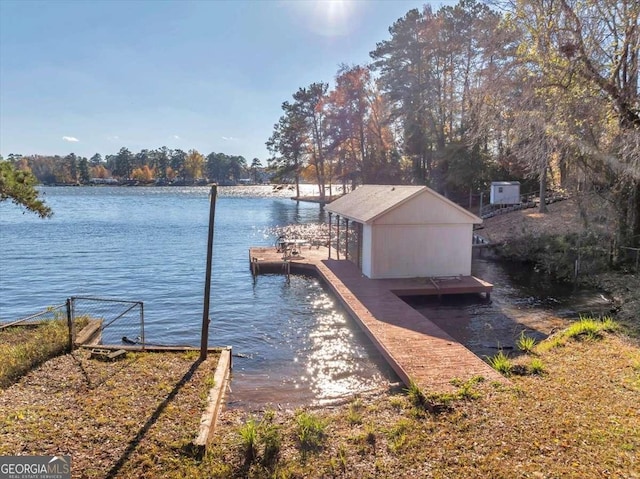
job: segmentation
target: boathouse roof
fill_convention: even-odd
[[[455,203],[425,186],[397,185],[363,185],[348,194],[341,197],[327,205],[326,210],[330,212],[360,223],[368,224],[392,210],[418,196],[426,194],[433,196],[436,201],[444,202],[459,213],[463,214],[470,223],[482,223],[481,219]]]

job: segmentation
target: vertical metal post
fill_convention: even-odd
[[[362,247],[362,236],[363,228],[361,223],[355,222],[355,232],[357,236],[356,245],[357,263],[356,263],[359,269],[362,269],[362,259],[361,255]]]
[[[337,227],[336,236],[336,259],[339,260],[340,258],[340,243],[339,245],[340,239],[340,217],[338,214],[336,223]]]
[[[68,352],[73,352],[74,334],[74,324],[72,310],[71,302],[71,298],[67,298],[66,303],[67,316],[68,330]]]
[[[215,210],[217,191],[217,185],[212,185],[210,195],[210,211],[208,233],[208,237],[206,271],[205,279],[204,298],[203,314],[202,325],[201,342],[200,361],[206,360],[208,351],[209,315],[210,292],[211,286],[211,277],[212,263],[214,230]]]
[[[332,213],[330,212],[328,213],[329,223],[329,229],[328,248],[328,259],[331,259],[331,239],[332,219]]]
[[[349,260],[349,219],[345,217],[345,259]]]
[[[145,343],[144,322],[144,304],[145,303],[141,302],[139,303],[140,307],[140,312],[141,332],[141,336],[142,348],[144,351],[145,347]]]

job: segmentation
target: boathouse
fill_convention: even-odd
[[[333,254],[339,259],[348,259],[354,262],[365,276],[371,279],[429,277],[466,276],[471,275],[473,225],[482,223],[481,219],[448,199],[425,186],[385,185],[362,185],[350,193],[327,205],[330,227],[334,230],[329,256]]]

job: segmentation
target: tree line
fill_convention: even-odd
[[[547,188],[596,192],[615,209],[618,244],[640,247],[640,94],[637,86],[640,43],[640,1],[631,0],[499,0],[492,2],[499,10],[473,0],[462,0],[456,5],[433,10],[429,5],[409,11],[389,28],[389,38],[378,42],[370,53],[369,65],[340,65],[332,88],[322,80],[300,88],[282,106],[282,114],[266,144],[271,156],[268,162],[277,179],[316,181],[323,197],[326,184],[407,183],[428,185],[447,196],[454,197],[485,190],[491,180],[532,179],[539,183],[541,198]],[[116,154],[85,159],[71,154],[64,157],[10,157],[11,164],[47,183],[85,182],[87,178],[111,176],[142,181],[209,178],[220,183],[258,174],[260,162],[255,158],[249,167],[244,157],[213,153],[206,155],[163,148],[132,153],[124,147]]]
[[[201,181],[217,182],[221,184],[232,184],[245,177],[257,183],[261,181],[262,164],[258,158],[254,158],[250,165],[243,156],[212,152],[206,156],[193,149],[186,152],[179,149],[170,149],[165,146],[152,150],[144,149],[134,154],[127,148],[123,147],[115,154],[107,155],[103,158],[98,152],[90,158],[79,156],[73,153],[63,156],[32,155],[28,156],[10,154],[7,159],[17,170],[32,173],[38,181],[44,184],[88,184],[97,180],[114,179],[144,184],[149,183],[169,184],[177,182],[191,184]]]
[[[283,177],[317,182],[322,196],[331,182],[424,184],[453,197],[485,190],[491,180],[535,179],[542,195],[551,186],[573,191],[595,190],[616,209],[619,243],[640,246],[640,95],[638,91],[638,65],[640,41],[640,3],[635,0],[513,0],[493,2],[500,11],[473,0],[464,0],[434,11],[429,5],[409,11],[389,28],[390,37],[375,44],[369,65],[340,65],[331,88],[322,80],[298,89],[289,100],[282,102],[282,114],[266,144],[271,155],[268,163]]]

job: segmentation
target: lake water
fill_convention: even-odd
[[[7,202],[0,203],[0,322],[11,321],[64,302],[69,296],[95,296],[144,302],[145,338],[149,343],[199,345],[202,311],[209,209],[208,188],[43,187],[42,191],[56,215],[44,221]],[[264,275],[253,282],[248,263],[248,247],[274,244],[273,228],[293,224],[313,224],[327,220],[317,204],[293,202],[289,197],[292,191],[260,187],[220,187],[216,210],[211,308],[210,346],[232,346],[235,356],[230,405],[251,408],[274,402],[287,406],[332,401],[356,393],[384,387],[397,378],[353,321],[316,278],[292,276],[289,284],[282,275]],[[413,298],[410,303],[481,357],[494,354],[498,347],[511,347],[522,330],[541,339],[582,312],[605,312],[610,304],[597,292],[563,287],[525,269],[479,259],[474,262],[474,274],[495,284],[490,305],[479,301],[477,297],[447,297],[439,304],[435,298]]]
[[[144,302],[145,340],[150,343],[200,345],[209,210],[208,187],[170,188],[76,187],[43,188],[44,197],[55,213],[51,219],[43,220],[7,202],[0,203],[0,321],[14,320],[64,302],[69,296],[91,296]],[[398,381],[356,325],[315,278],[292,276],[290,284],[280,275],[260,276],[254,285],[248,263],[248,247],[274,244],[273,227],[297,223],[317,223],[325,219],[318,204],[292,202],[292,191],[274,192],[270,186],[219,187],[216,208],[211,306],[210,346],[232,346],[235,355],[231,403],[248,407],[268,402],[292,405],[328,401]]]

